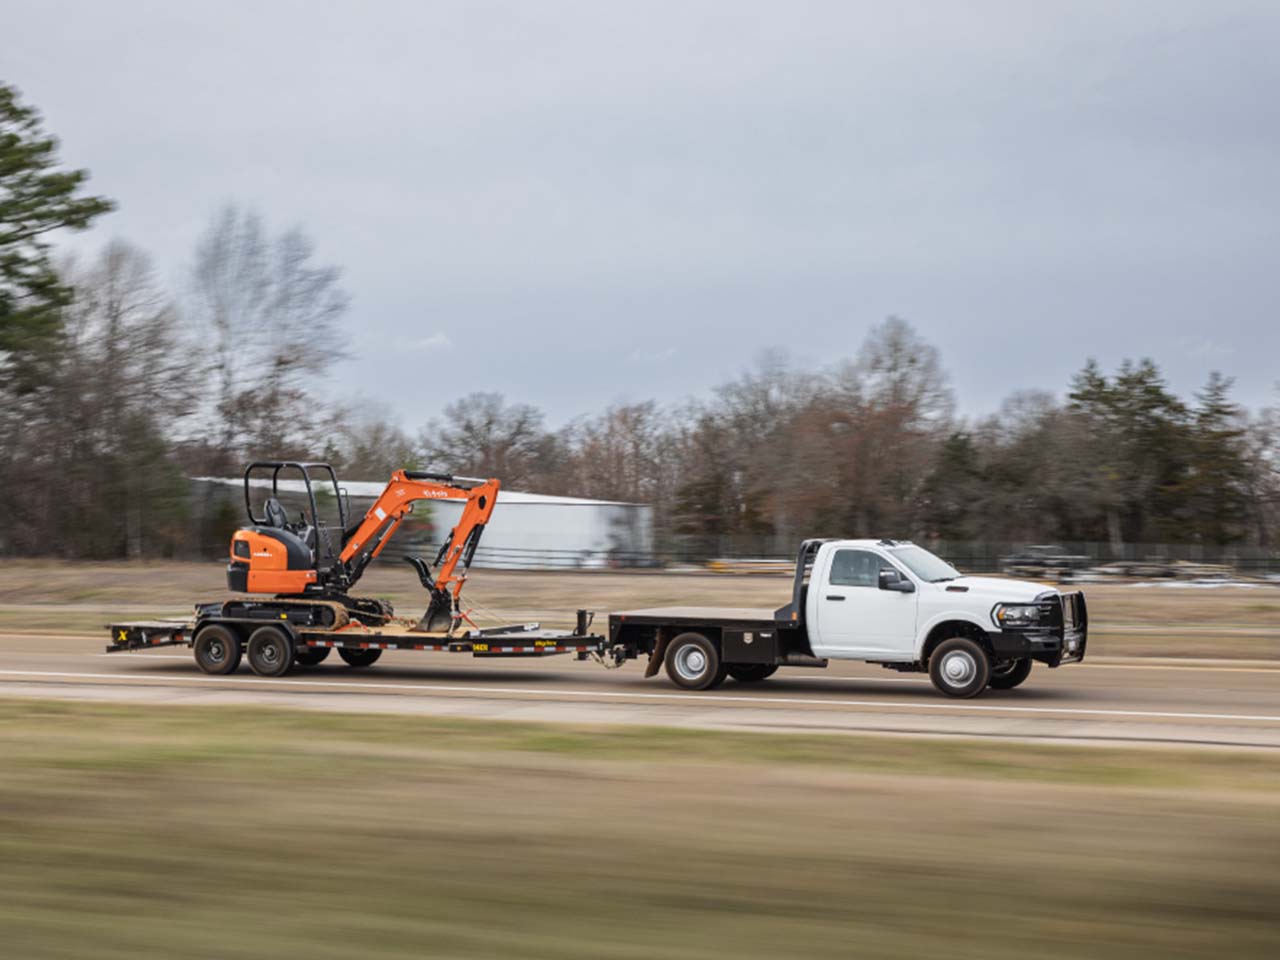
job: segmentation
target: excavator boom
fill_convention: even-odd
[[[345,571],[348,587],[356,582],[370,562],[379,555],[414,504],[422,500],[461,499],[465,501],[461,517],[436,555],[434,576],[422,558],[409,557],[424,585],[432,592],[432,604],[423,623],[436,614],[453,611],[483,530],[494,508],[500,487],[499,480],[456,477],[450,475],[401,470],[395,472],[382,493],[356,528],[348,536],[338,559]]]

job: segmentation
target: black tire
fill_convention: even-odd
[[[935,649],[929,659],[929,674],[935,688],[947,696],[955,698],[972,698],[985,690],[990,680],[991,672],[990,660],[986,652],[973,640],[963,637],[956,637],[944,641]]]
[[[372,665],[381,655],[383,651],[379,649],[338,648],[339,654],[346,664],[352,667],[366,667]]]
[[[675,685],[685,689],[696,690],[711,689],[723,682],[729,670],[721,664],[719,655],[713,644],[703,635],[696,633],[684,633],[672,640],[665,653],[665,667],[669,678]]]
[[[295,661],[299,666],[308,667],[315,666],[322,662],[330,655],[331,647],[320,647],[298,646],[295,652]]]
[[[280,628],[273,626],[263,626],[255,630],[250,636],[247,650],[250,668],[260,677],[279,677],[287,673],[293,665],[294,657],[294,646],[290,637]]]
[[[198,666],[207,674],[222,675],[232,673],[239,667],[243,652],[240,638],[233,628],[219,624],[210,624],[201,628],[196,635],[193,645],[194,657]]]
[[[1033,662],[1029,657],[1015,660],[1005,661],[992,665],[990,677],[990,686],[994,689],[1004,690],[1016,688],[1027,679],[1032,670]]]
[[[753,683],[762,681],[773,675],[779,668],[774,664],[737,664],[728,667],[728,675],[740,683]]]

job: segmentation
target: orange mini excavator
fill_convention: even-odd
[[[405,470],[397,470],[363,519],[351,522],[349,500],[330,464],[264,460],[250,465],[244,475],[245,505],[251,525],[233,533],[227,570],[228,588],[240,593],[273,595],[269,599],[233,601],[255,618],[278,618],[315,627],[340,627],[353,620],[371,627],[386,625],[395,616],[390,604],[380,599],[350,596],[350,591],[417,502],[442,499],[465,500],[461,516],[441,546],[432,566],[418,556],[407,556],[430,595],[427,610],[413,630],[451,632],[467,615],[460,605],[460,592],[483,532],[496,503],[500,481]],[[293,522],[280,501],[282,472],[291,492],[303,494],[305,507]],[[324,524],[317,506],[317,484],[322,499],[332,496],[338,520],[337,526]],[[266,488],[251,481],[269,471],[271,493],[262,500],[260,516],[254,513],[252,494]]]

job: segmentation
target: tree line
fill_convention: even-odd
[[[348,479],[384,479],[399,466],[427,467],[501,478],[508,488],[652,504],[659,548],[712,553],[731,543],[751,552],[787,552],[805,535],[895,536],[926,540],[1163,542],[1274,547],[1280,527],[1280,416],[1274,408],[1251,415],[1231,400],[1231,381],[1215,372],[1192,398],[1177,397],[1151,360],[1127,362],[1109,373],[1088,360],[1059,397],[1050,392],[1018,392],[990,417],[959,418],[941,356],[906,321],[893,316],[872,328],[854,356],[822,369],[802,369],[776,356],[701,396],[673,405],[626,403],[553,429],[538,408],[487,392],[459,398],[415,435],[400,429],[387,411],[323,402],[317,394],[334,362],[337,324],[350,304],[337,268],[319,263],[309,238],[298,229],[273,232],[255,213],[228,206],[210,221],[191,253],[182,289],[166,290],[143,250],[116,239],[85,261],[59,256],[50,239],[57,230],[84,230],[113,204],[88,193],[86,172],[61,169],[56,142],[13,88],[0,85],[0,463],[0,553],[105,558],[190,554],[194,543],[220,551],[236,516],[194,503],[190,477],[235,475],[252,458],[328,459]]]

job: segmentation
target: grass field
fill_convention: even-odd
[[[1280,586],[1241,587],[1206,590],[1102,584],[1084,586],[1090,607],[1091,629],[1090,649],[1093,656],[1163,656],[1280,659]],[[195,601],[224,597],[225,578],[219,563],[101,564],[38,562],[5,565],[0,571],[0,632],[96,633],[109,618],[184,615]],[[576,607],[588,607],[598,612],[677,603],[684,604],[776,607],[789,597],[790,579],[778,576],[653,573],[543,573],[476,570],[467,585],[465,597],[514,621],[539,620],[549,625],[569,625]],[[393,599],[399,612],[417,616],[425,606],[422,589],[409,568],[383,564],[373,568],[360,584],[361,592]]]
[[[5,955],[24,958],[473,957],[531,958],[1026,957],[1271,957],[1280,934],[1280,757],[1265,753],[1135,751],[912,740],[735,735],[636,729],[623,733],[436,720],[206,708],[159,708],[0,701],[0,929]]]

